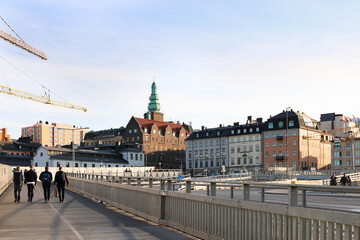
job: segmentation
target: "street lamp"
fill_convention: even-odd
[[[288,176],[289,163],[288,162],[288,125],[289,127],[288,118],[288,112],[291,108],[292,107],[287,107],[286,110],[286,133],[285,148],[285,155],[286,171]]]
[[[75,131],[76,130],[90,129],[88,128],[90,127],[78,128],[72,127],[74,128],[59,128],[57,129],[68,130],[72,130],[72,155],[73,169],[73,173],[75,170],[75,133],[74,135]]]

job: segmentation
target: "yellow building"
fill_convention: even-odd
[[[48,122],[44,122],[40,121],[33,125],[28,127],[23,127],[21,131],[21,137],[31,137],[33,141],[49,147],[55,146],[70,145],[74,138],[74,143],[79,145],[83,141],[85,134],[90,130],[80,128],[67,124],[57,123],[53,123],[49,124]]]

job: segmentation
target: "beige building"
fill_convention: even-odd
[[[69,145],[74,139],[74,143],[78,145],[83,141],[85,134],[90,130],[80,128],[67,124],[57,123],[53,123],[49,124],[48,122],[44,122],[40,121],[33,125],[28,127],[23,127],[21,131],[21,137],[31,137],[33,142],[36,142],[48,147],[56,146]]]

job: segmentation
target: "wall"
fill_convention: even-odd
[[[4,192],[11,183],[12,179],[12,167],[11,167],[7,165],[0,164],[0,195]]]

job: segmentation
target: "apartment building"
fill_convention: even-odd
[[[21,137],[31,137],[33,142],[39,143],[44,146],[50,146],[48,147],[67,145],[71,144],[74,139],[74,143],[78,145],[83,141],[85,135],[89,130],[73,126],[68,124],[56,123],[52,123],[39,121],[35,124],[31,126],[27,127],[23,127],[21,130]]]
[[[263,127],[262,138],[262,149],[263,155],[262,160],[264,169],[291,168],[298,170],[313,169],[330,169],[331,165],[331,135],[324,132],[319,129],[318,122],[305,114],[305,113],[290,111],[285,111],[275,116],[271,116],[265,123]]]

